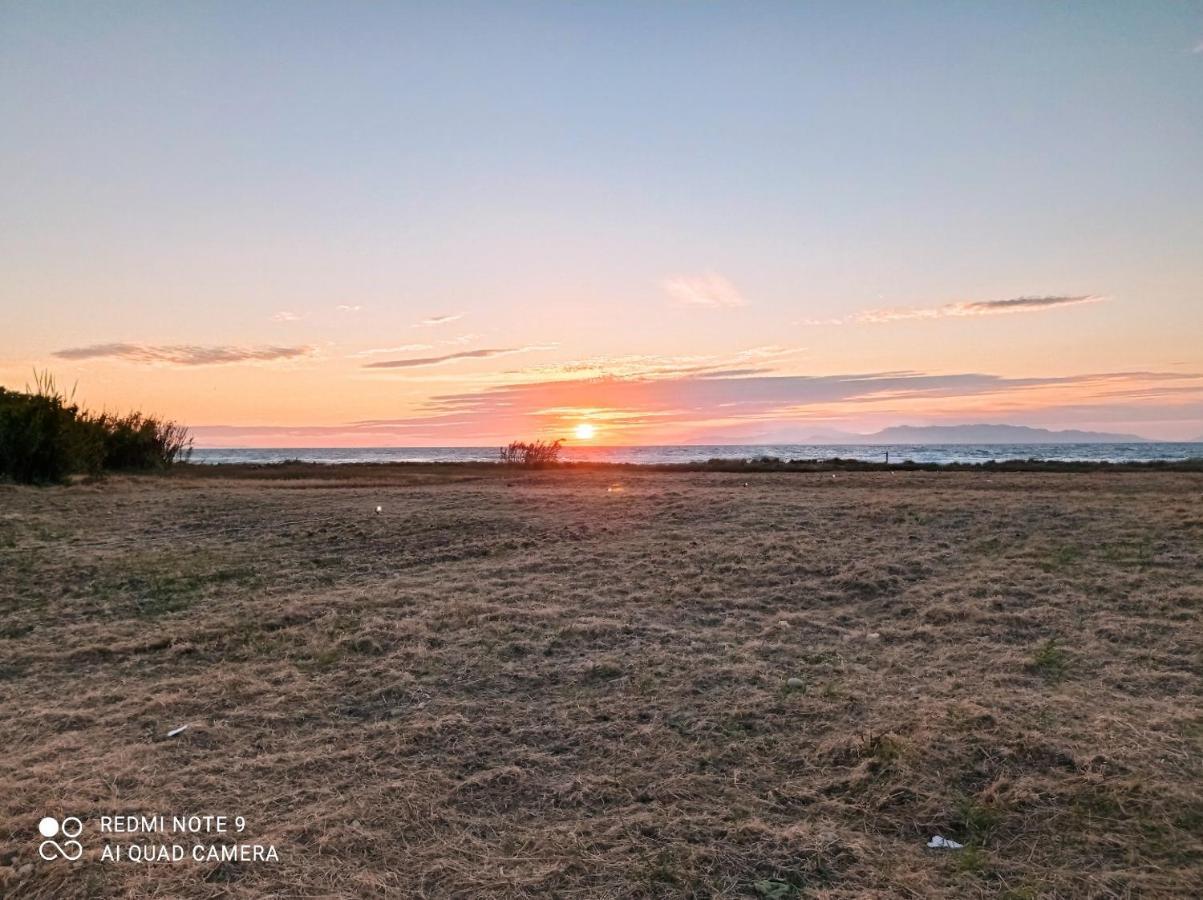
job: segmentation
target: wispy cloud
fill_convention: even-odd
[[[760,363],[801,353],[805,348],[764,345],[725,354],[598,356],[546,365],[531,366],[505,372],[506,376],[540,381],[591,378],[620,378],[629,379],[672,378],[693,374],[711,376],[718,373],[761,371],[746,368],[748,363]]]
[[[245,347],[226,345],[207,346],[197,345],[148,345],[118,342],[58,350],[53,356],[66,360],[117,359],[138,363],[189,366],[230,364],[252,361],[273,361],[309,356],[315,349],[308,346],[279,346]]]
[[[1050,296],[1027,296],[1007,299],[953,303],[930,307],[902,307],[868,310],[853,316],[854,321],[864,323],[880,323],[904,320],[967,317],[1037,312],[1055,308],[1101,302],[1102,297],[1094,295],[1080,295],[1074,296],[1054,295]]]
[[[358,358],[390,354],[397,354],[410,353],[433,350],[437,347],[461,346],[475,340],[481,336],[474,334],[466,334],[455,337],[443,339],[433,342],[414,342],[385,347],[371,348],[352,353],[350,358]]]
[[[336,310],[342,312],[356,312],[361,311],[363,307],[360,305],[356,305],[340,304],[335,307]]]
[[[360,351],[350,355],[355,358],[389,354],[408,353],[424,351],[433,349],[435,345],[426,343],[413,343],[409,344],[404,344],[391,347],[377,348],[371,348]]]
[[[1197,54],[1203,54],[1203,40],[1202,40],[1194,46],[1191,52]]]
[[[849,319],[838,317],[830,317],[828,318],[806,318],[793,321],[789,324],[796,326],[843,325],[848,323]]]
[[[456,314],[450,314],[431,316],[414,323],[413,327],[429,327],[447,324],[462,319],[465,313],[458,313]]]
[[[304,318],[306,314],[300,314],[290,311],[284,310],[276,313],[271,317],[273,321],[280,322],[289,322],[298,321]]]
[[[791,347],[776,345],[763,345],[744,349],[733,354],[733,358],[737,360],[766,360],[792,356],[796,355],[805,351],[807,347]]]
[[[714,271],[694,276],[675,276],[665,279],[661,285],[663,289],[674,302],[680,305],[709,308],[731,308],[745,306],[747,302],[730,280]]]
[[[389,360],[366,364],[364,368],[381,369],[412,368],[436,366],[459,360],[492,358],[520,353],[552,349],[556,345],[532,345],[523,347],[505,348],[489,348],[458,352],[437,356],[405,359]]]

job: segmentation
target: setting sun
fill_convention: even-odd
[[[586,423],[581,423],[576,426],[574,430],[575,437],[580,440],[591,440],[595,435],[595,428],[592,424]]]

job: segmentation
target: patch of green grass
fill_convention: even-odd
[[[979,875],[985,872],[989,865],[989,856],[983,848],[973,845],[967,845],[961,850],[956,852],[954,856],[954,864],[956,869],[961,872],[974,875]]]
[[[1000,900],[1036,900],[1040,895],[1039,889],[1029,884],[1021,884],[1004,891],[1000,896]]]
[[[652,674],[643,674],[636,679],[634,685],[635,691],[641,695],[650,695],[657,691],[661,683]]]
[[[132,600],[137,616],[153,617],[181,610],[188,607],[200,594],[204,584],[203,580],[195,576],[183,575],[160,575],[149,576],[133,575],[120,584],[121,589],[134,595]]]
[[[172,573],[136,574],[129,576],[121,585],[122,589],[134,595],[133,601],[138,616],[153,617],[185,609],[192,605],[210,586],[245,581],[254,575],[249,570],[237,568],[225,568],[201,573]]]
[[[1203,834],[1203,801],[1188,801],[1183,809],[1176,814],[1171,823],[1173,827],[1189,833]]]
[[[256,583],[258,579],[253,569],[204,555],[185,557],[164,554],[155,556],[126,558],[116,563],[117,575],[100,579],[90,587],[91,595],[105,604],[132,611],[136,617],[152,618],[184,610],[214,589],[234,585],[245,587]]]
[[[623,667],[612,661],[602,660],[595,662],[586,669],[582,675],[582,680],[586,682],[598,682],[609,681],[621,677],[624,673]]]
[[[257,623],[244,622],[228,634],[228,645],[232,648],[238,648],[250,658],[282,655],[284,643],[276,633],[264,631]]]
[[[996,537],[989,537],[977,543],[975,550],[980,555],[993,557],[998,555],[1002,548],[1002,541]]]
[[[34,625],[27,622],[16,621],[9,623],[0,624],[0,639],[17,639],[25,636],[34,630]]]
[[[681,863],[670,849],[663,849],[657,853],[655,857],[645,861],[642,874],[642,879],[653,892],[654,896],[665,896],[663,890],[665,886],[680,888],[684,887],[686,880],[686,873],[682,871]]]
[[[1077,815],[1087,820],[1116,820],[1124,818],[1124,807],[1115,793],[1102,784],[1085,786],[1072,795],[1071,808]]]
[[[1142,538],[1109,543],[1102,546],[1100,554],[1103,560],[1110,564],[1123,568],[1143,569],[1151,565],[1155,554],[1155,548],[1152,536],[1147,535]]]
[[[1036,648],[1028,667],[1051,683],[1058,682],[1064,678],[1070,666],[1070,657],[1061,645],[1058,638],[1052,637],[1045,641]]]
[[[369,634],[363,633],[358,633],[342,639],[339,644],[346,650],[362,656],[380,656],[384,654],[386,648],[376,638]]]
[[[330,668],[342,658],[343,654],[343,648],[337,645],[328,645],[317,650],[310,654],[307,661],[313,668],[321,670]]]
[[[509,641],[498,650],[498,655],[503,659],[511,660],[520,659],[527,656],[531,653],[531,647],[528,643],[520,641]]]
[[[871,758],[883,763],[891,763],[899,759],[907,753],[908,747],[904,740],[895,735],[889,733],[875,734],[870,733],[860,739],[859,755],[864,758]]]
[[[842,659],[836,651],[832,650],[823,650],[819,651],[807,651],[802,654],[802,659],[808,666],[815,667],[820,667],[835,668],[842,665]]]
[[[838,680],[832,679],[824,681],[818,695],[823,699],[830,701],[836,701],[845,699]]]
[[[983,805],[970,796],[961,800],[957,807],[956,822],[958,832],[964,835],[966,844],[979,845],[988,842],[1003,822],[1001,812],[995,807]]]
[[[780,878],[768,878],[758,880],[752,883],[751,888],[754,895],[769,900],[786,900],[802,896],[801,886]]]
[[[719,731],[726,739],[738,740],[747,738],[757,733],[759,724],[754,716],[743,713],[725,719],[719,723]]]
[[[1036,562],[1042,570],[1046,572],[1060,571],[1069,568],[1082,557],[1083,551],[1079,546],[1066,544],[1051,548]]]

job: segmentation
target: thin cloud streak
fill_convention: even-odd
[[[52,355],[61,359],[77,361],[96,359],[117,359],[135,363],[189,366],[218,365],[257,361],[276,361],[308,356],[315,352],[311,346],[278,346],[246,347],[226,345],[207,346],[197,345],[148,345],[120,342],[112,342],[55,351]]]
[[[363,368],[380,369],[414,368],[434,366],[465,359],[483,359],[535,351],[554,349],[554,345],[535,345],[526,347],[506,348],[488,348],[429,357],[407,359],[389,360],[366,364]]]
[[[370,348],[351,354],[351,358],[359,358],[387,354],[409,353],[430,350],[436,345],[423,343],[412,343],[382,348]]]
[[[1080,295],[1076,296],[1028,296],[1009,299],[952,303],[934,307],[903,307],[868,310],[855,315],[852,319],[859,323],[882,323],[905,320],[950,318],[1001,315],[1042,311],[1055,308],[1100,302],[1103,298],[1096,295]]]
[[[754,347],[727,354],[597,356],[548,365],[533,366],[507,371],[503,375],[537,381],[609,378],[675,378],[687,375],[737,369],[746,370],[746,364],[791,356],[802,352],[807,348],[767,345]]]
[[[747,305],[747,301],[729,279],[715,272],[709,272],[695,276],[676,276],[665,279],[661,284],[662,288],[677,305],[707,308],[733,308]]]
[[[467,344],[480,336],[471,333],[455,337],[443,339],[433,343],[419,342],[405,343],[390,347],[376,348],[370,348],[351,354],[351,358],[358,358],[388,354],[399,354],[433,350],[438,346],[457,346]]]
[[[450,323],[464,318],[465,313],[458,313],[456,314],[438,315],[425,318],[414,324],[413,327],[431,327]]]

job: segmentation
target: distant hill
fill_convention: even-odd
[[[918,444],[1031,444],[1054,443],[1121,443],[1148,442],[1146,438],[1131,434],[1098,432],[1077,430],[1054,430],[1013,425],[970,424],[945,426],[892,426],[863,437],[865,443]]]

